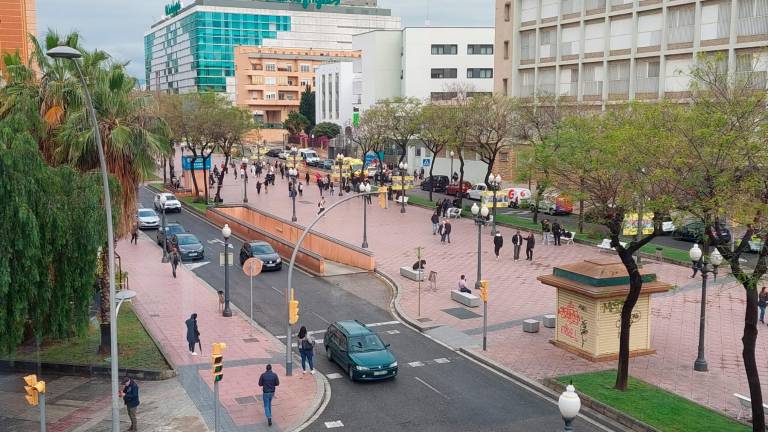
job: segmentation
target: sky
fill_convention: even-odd
[[[128,71],[136,77],[144,79],[143,34],[163,13],[164,6],[170,0],[37,0],[37,35],[44,35],[49,28],[61,34],[77,31],[81,34],[83,45],[88,49],[99,48],[111,54],[116,60],[129,62]],[[379,6],[391,9],[393,15],[401,17],[403,26],[424,26],[427,15],[427,4],[429,3],[429,19],[432,26],[493,26],[494,0],[379,0]]]

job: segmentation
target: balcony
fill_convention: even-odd
[[[628,96],[629,90],[629,80],[609,80],[608,85],[608,91],[609,97],[613,96],[620,97]]]
[[[764,16],[740,18],[737,24],[737,32],[738,36],[764,36],[760,39],[768,39],[768,17]]]
[[[575,98],[578,93],[578,82],[562,83],[561,81],[560,86],[560,90],[559,97]]]
[[[659,83],[659,77],[638,77],[636,80],[636,86],[635,93],[637,98],[642,99],[652,99],[658,97]]]
[[[766,89],[766,85],[768,84],[768,71],[743,71],[741,72],[735,72],[737,82],[751,88],[762,90]]]
[[[601,81],[584,81],[583,86],[583,94],[585,99],[589,98],[593,100],[596,99],[600,99],[602,94],[602,90],[603,82]]]

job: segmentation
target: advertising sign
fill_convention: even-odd
[[[210,157],[206,159],[199,157],[195,158],[194,156],[182,156],[182,170],[192,170],[192,160],[195,159],[194,166],[194,170],[211,170],[211,159]]]
[[[633,236],[637,234],[638,214],[636,213],[630,213],[625,215],[623,230],[621,235],[628,236]],[[652,234],[654,230],[653,221],[653,213],[644,213],[641,222],[642,234]]]
[[[340,0],[263,0],[265,1],[279,3],[283,3],[300,4],[305,9],[309,9],[310,5],[314,4],[316,9],[321,9],[323,5],[333,5],[337,6],[340,5]]]

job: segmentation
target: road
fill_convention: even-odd
[[[330,322],[343,319],[357,319],[374,327],[386,343],[390,343],[399,364],[399,376],[394,380],[370,383],[354,383],[344,376],[344,371],[326,360],[324,347],[319,343],[315,353],[316,368],[330,379],[332,397],[325,411],[308,430],[323,431],[336,426],[343,430],[366,431],[552,431],[562,429],[562,421],[554,403],[479,365],[397,321],[388,310],[390,295],[386,286],[373,276],[367,274],[348,277],[318,278],[299,271],[295,273],[294,286],[300,305],[300,324],[315,332],[315,338],[322,341],[322,333]],[[287,270],[264,273],[254,279],[254,317],[257,323],[281,339],[285,333],[285,308],[282,290],[287,283]],[[178,221],[201,240],[206,248],[206,260],[186,265],[211,286],[223,289],[223,269],[218,265],[219,255],[223,250],[220,230],[185,210],[167,217],[168,221]],[[248,314],[249,308],[249,281],[237,263],[230,270],[230,289],[232,302]],[[574,423],[578,431],[597,431],[601,429],[581,418]],[[143,187],[140,192],[140,201],[146,207],[152,207],[152,193]],[[236,261],[242,241],[233,236],[231,243]],[[294,373],[301,373],[300,365],[294,365]]]

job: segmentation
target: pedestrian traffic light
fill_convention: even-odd
[[[291,297],[289,303],[289,323],[292,325],[297,323],[299,318],[299,301],[294,299],[294,289],[291,289]]]
[[[26,384],[27,384],[24,388],[26,392],[25,400],[26,399],[30,406],[37,406],[39,402],[39,393],[45,393],[46,390],[45,381],[37,381],[37,377],[34,373],[23,378]]]
[[[214,379],[214,383],[221,381],[223,377],[223,356],[222,352],[226,347],[226,343],[213,343],[212,348],[212,372]]]
[[[488,300],[488,285],[489,285],[487,280],[481,280],[480,283],[480,298],[485,302],[489,301]]]

